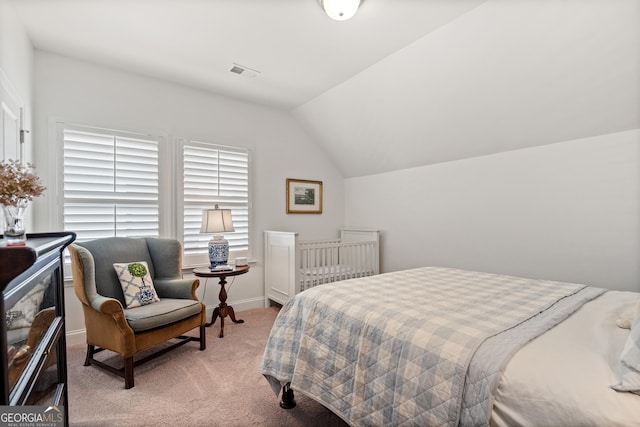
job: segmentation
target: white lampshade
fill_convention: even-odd
[[[203,233],[216,233],[231,232],[235,231],[232,219],[231,210],[227,209],[218,209],[216,204],[216,209],[203,210],[202,215],[202,220],[200,232]]]
[[[362,1],[363,0],[319,0],[321,6],[327,15],[332,19],[340,21],[349,19],[355,15]]]

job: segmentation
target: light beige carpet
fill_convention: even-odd
[[[83,367],[86,345],[71,346],[68,350],[69,413],[72,426],[249,426],[347,426],[344,422],[321,405],[298,392],[295,397],[298,407],[288,410],[281,409],[277,398],[262,375],[257,372],[267,337],[277,313],[276,307],[237,312],[236,318],[245,319],[245,324],[235,324],[225,318],[225,338],[218,338],[219,322],[207,328],[207,349],[200,352],[198,343],[189,343],[135,369],[135,388],[124,390],[124,380],[92,366]],[[101,352],[96,358],[118,360],[111,352]]]

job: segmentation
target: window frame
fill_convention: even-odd
[[[182,136],[177,137],[161,131],[142,131],[120,126],[116,127],[91,124],[81,124],[77,122],[55,118],[49,118],[49,141],[54,142],[49,146],[55,149],[55,161],[51,163],[48,176],[49,210],[52,214],[49,218],[49,229],[64,230],[64,128],[112,132],[116,134],[135,135],[149,135],[158,139],[158,167],[159,171],[158,186],[159,225],[158,238],[174,238],[184,243],[184,181],[183,177],[184,161],[182,153],[184,141],[202,143],[223,149],[227,148],[232,151],[245,151],[247,155],[248,192],[247,205],[248,214],[247,235],[248,249],[244,251],[233,251],[232,259],[238,256],[251,257],[253,252],[253,216],[252,212],[253,188],[253,158],[254,148],[246,145],[230,143],[219,138],[195,138]],[[183,251],[183,270],[208,264],[208,254],[204,253],[197,257],[185,256]],[[65,278],[71,275],[65,273]]]
[[[253,148],[241,145],[232,145],[223,142],[215,141],[209,138],[192,138],[180,136],[174,139],[174,159],[182,158],[182,161],[175,161],[176,171],[176,188],[174,193],[176,196],[176,238],[184,243],[184,166],[183,151],[186,144],[190,143],[198,145],[207,145],[218,150],[226,150],[237,152],[245,152],[247,156],[247,171],[248,177],[247,188],[248,192],[247,203],[248,220],[247,221],[247,232],[248,250],[230,250],[230,259],[237,257],[244,257],[251,258],[253,245],[252,232],[253,227],[252,218],[253,169],[252,165],[253,153]],[[183,267],[196,267],[209,265],[208,253],[188,255],[183,253]],[[211,205],[210,209],[215,206]]]
[[[161,148],[165,143],[166,138],[160,135],[149,133],[132,132],[66,123],[58,123],[56,133],[60,145],[61,155],[61,167],[60,174],[61,178],[58,189],[59,199],[61,210],[60,225],[61,229],[65,229],[65,205],[67,201],[65,191],[65,131],[98,135],[106,139],[117,138],[138,140],[151,142],[156,149],[157,193],[153,193],[157,200],[149,202],[142,202],[141,205],[148,205],[157,209],[157,236],[161,237],[166,229],[168,217],[161,211],[167,203],[168,198],[161,182]],[[84,203],[82,196],[76,199],[70,203],[100,206],[102,204],[118,204],[124,207],[137,204],[134,200],[119,196],[113,197],[89,199]],[[114,161],[113,166],[118,170],[118,162]],[[117,236],[118,226],[114,230]],[[92,166],[87,164],[86,168]]]

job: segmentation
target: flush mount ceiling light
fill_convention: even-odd
[[[363,0],[318,0],[325,13],[331,18],[335,20],[341,21],[349,19],[354,16]]]

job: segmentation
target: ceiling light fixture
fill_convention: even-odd
[[[341,21],[349,19],[354,16],[363,0],[318,0],[322,8],[329,17],[335,20]]]

